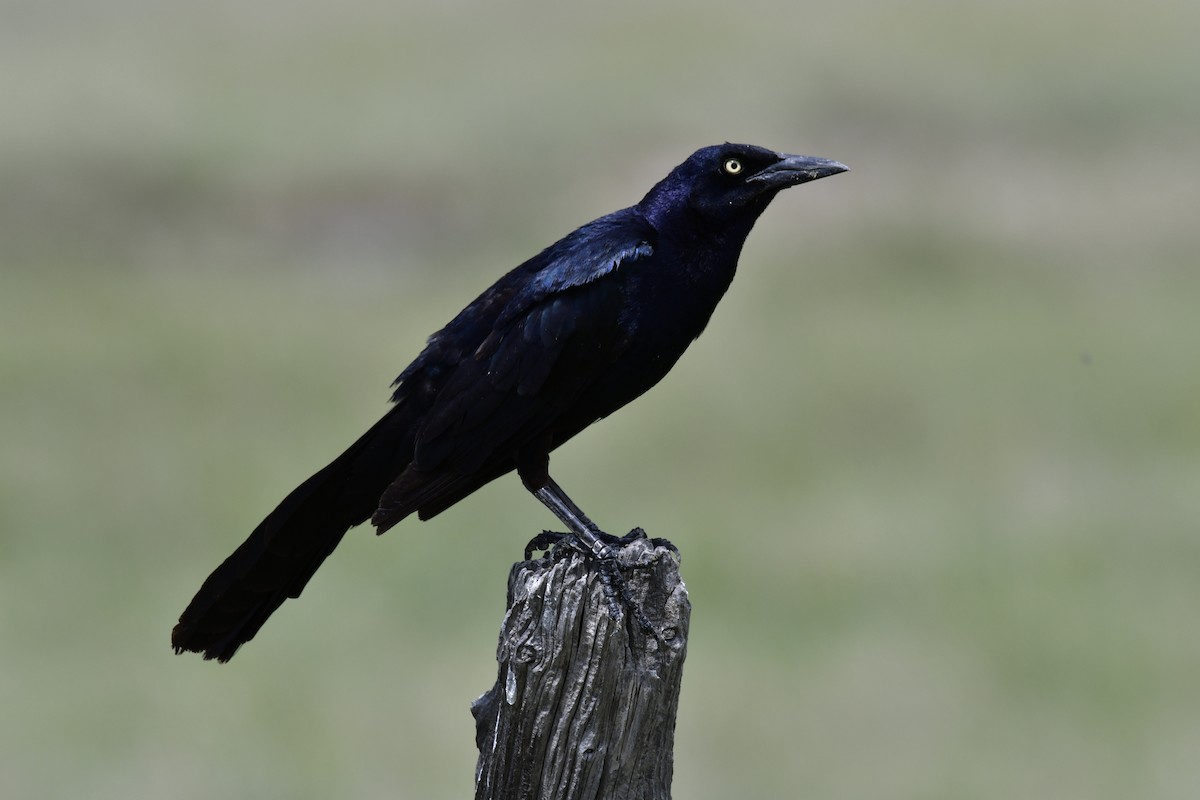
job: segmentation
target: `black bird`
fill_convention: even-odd
[[[254,635],[284,600],[298,594],[349,529],[370,519],[380,534],[415,512],[422,520],[435,516],[494,479],[515,469],[522,481],[598,558],[612,560],[606,537],[548,475],[549,453],[586,427],[630,402],[660,381],[704,328],[733,278],[741,248],[758,217],[780,190],[848,170],[837,161],[777,153],[760,147],[729,143],[698,150],[654,186],[639,203],[584,225],[499,279],[430,339],[422,353],[397,377],[390,411],[334,461],[297,487],[206,580],[171,633],[175,652],[194,651],[225,662]]]

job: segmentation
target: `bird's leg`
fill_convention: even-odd
[[[534,490],[535,496],[557,516],[592,554],[597,560],[612,560],[616,558],[616,553],[612,547],[604,541],[602,532],[565,493],[552,478],[547,477],[546,484]]]
[[[640,607],[629,594],[617,560],[617,551],[604,540],[610,537],[599,529],[549,476],[545,474],[544,481],[540,486],[526,484],[532,493],[564,523],[586,551],[590,552],[597,564],[612,616],[619,617],[621,609],[618,599],[629,609],[640,626],[648,632],[657,636],[656,631]]]

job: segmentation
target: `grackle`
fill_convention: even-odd
[[[291,492],[205,581],[171,633],[175,652],[193,651],[224,662],[254,635],[285,599],[296,597],[349,528],[370,520],[380,534],[414,513],[429,520],[500,475],[516,470],[524,486],[552,511],[595,558],[613,564],[611,541],[571,500],[548,474],[549,453],[579,432],[638,397],[661,380],[703,329],[733,279],[740,251],[757,218],[780,190],[848,170],[837,161],[777,153],[753,145],[727,144],[700,149],[661,180],[637,204],[584,225],[503,276],[432,337],[417,358],[396,379],[391,409],[346,451]]]

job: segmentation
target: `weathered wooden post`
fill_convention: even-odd
[[[673,736],[691,609],[674,552],[639,538],[621,549],[619,557],[630,595],[639,604],[660,636],[646,632],[626,614],[614,619],[595,562],[576,553],[514,564],[509,577],[507,610],[501,629],[497,657],[499,668],[496,685],[472,704],[479,755],[476,777],[476,800],[669,800],[673,766]]]

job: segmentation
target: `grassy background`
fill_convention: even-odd
[[[614,532],[639,524],[680,544],[695,611],[676,742],[677,797],[1193,798],[1200,794],[1200,315],[1200,59],[1194,45],[1200,4],[1168,1],[957,3],[614,2],[575,8],[553,3],[15,2],[0,4],[0,790],[4,798],[459,798],[469,796],[475,755],[467,703],[490,684],[507,566],[549,517],[509,476],[429,524],[408,523],[380,541],[359,530],[231,666],[171,655],[169,628],[201,580],[286,492],[355,437],[385,409],[386,386],[431,333],[496,276],[579,223],[631,202],[694,147],[729,139],[840,159],[855,171],[783,195],[762,219],[743,256],[741,274],[706,334],[661,387],[557,454],[555,472],[588,511]]]

